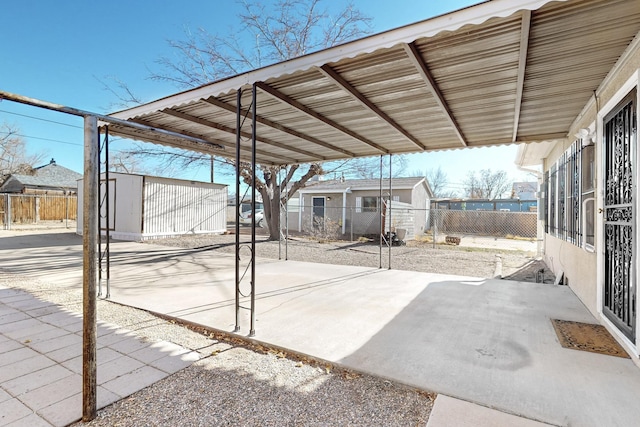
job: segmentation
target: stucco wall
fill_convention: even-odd
[[[611,111],[621,99],[637,86],[640,66],[640,40],[636,40],[614,70],[606,79],[598,91],[597,103],[593,96],[587,103],[580,116],[576,118],[566,140],[556,144],[544,162],[544,168],[546,172],[559,157],[576,139],[575,134],[581,129],[588,128],[592,131],[596,131],[596,186],[595,191],[597,202],[595,209],[598,212],[603,206],[602,135],[602,118]],[[598,295],[602,280],[599,276],[603,261],[601,255],[605,249],[602,244],[603,218],[602,213],[597,213],[596,217],[595,240],[596,253],[590,253],[569,242],[556,238],[550,234],[545,234],[545,262],[557,274],[563,270],[571,288],[592,313],[599,319]],[[633,253],[638,251],[637,245]]]
[[[587,308],[597,317],[597,285],[595,287],[597,271],[597,257],[595,253],[589,253],[569,242],[547,235],[546,240],[545,261],[548,267],[552,269],[556,275],[563,271],[569,286],[580,299]]]

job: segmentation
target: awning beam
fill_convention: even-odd
[[[365,108],[390,125],[400,133],[412,143],[419,147],[420,149],[425,150],[426,148],[420,141],[394,120],[368,99],[332,68],[326,64],[318,68],[323,74],[323,75],[331,80],[340,87],[346,91],[358,102]]]
[[[347,128],[335,122],[313,110],[305,106],[299,102],[277,90],[266,84],[267,83],[256,83],[257,88],[273,97],[274,98],[281,101],[315,119],[349,136],[374,148],[384,153],[389,153],[389,150],[361,136]]]
[[[439,106],[452,127],[452,129],[462,144],[464,146],[468,146],[466,139],[447,103],[438,87],[437,83],[431,74],[427,65],[414,43],[407,44],[404,44],[403,47],[409,58],[416,68]]]
[[[530,34],[531,15],[531,11],[527,10],[522,12],[522,21],[520,39],[520,47],[516,92],[514,119],[514,125],[512,139],[512,143],[517,140],[521,110],[523,92],[524,88],[525,72],[527,59]]]
[[[229,127],[198,117],[172,109],[163,109],[161,113],[187,121],[234,135],[236,134],[236,129]],[[314,156],[314,154],[305,150],[294,149],[283,144],[263,138],[261,138],[261,142],[291,151],[304,151],[300,154]],[[299,163],[299,160],[287,156],[279,155],[275,155],[269,152],[261,151],[260,154],[279,158],[285,162]],[[247,132],[241,132],[241,136],[244,138],[251,138],[251,133]]]
[[[301,139],[337,152],[345,154],[351,157],[355,157],[355,154],[341,148],[320,140],[317,138],[307,135],[261,116],[257,116],[256,121],[264,125]],[[232,105],[222,101],[214,97],[210,97],[202,100],[216,107],[226,110],[235,114],[237,108]],[[242,114],[252,119],[252,113],[248,110],[242,110]],[[322,156],[323,160],[327,160],[328,159]]]

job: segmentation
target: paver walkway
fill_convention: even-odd
[[[0,286],[0,426],[64,426],[82,418],[82,315],[61,309],[58,305],[39,299],[24,291]],[[189,365],[199,358],[199,354],[168,342],[146,342],[128,331],[115,325],[99,322],[97,330],[98,336],[97,357],[98,407],[103,407],[135,392]]]

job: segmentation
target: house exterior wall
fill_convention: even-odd
[[[380,190],[355,190],[346,194],[346,205],[343,192],[311,193],[301,193],[300,198],[300,209],[289,211],[289,227],[301,231],[309,231],[312,226],[313,197],[323,197],[325,201],[325,222],[340,229],[338,234],[342,235],[343,215],[345,235],[349,235],[353,232],[354,236],[380,233],[380,206],[375,212],[356,207],[356,198],[373,197],[379,198]],[[410,189],[393,190],[393,198],[405,203],[411,203],[414,191]],[[414,230],[424,229],[426,221],[426,211],[420,218],[416,219],[410,228]],[[383,197],[388,199],[388,189],[383,189]],[[426,189],[424,189],[425,195],[420,200],[426,200]]]
[[[412,191],[410,203],[414,206],[414,237],[417,235],[423,234],[428,227],[428,216],[430,204],[430,198],[426,186],[422,183],[414,188]]]
[[[602,237],[604,232],[603,216],[601,212],[604,206],[603,157],[603,118],[627,95],[636,88],[636,109],[640,102],[640,91],[638,85],[640,78],[640,41],[637,36],[626,54],[605,80],[599,90],[597,102],[592,98],[585,107],[582,113],[575,121],[569,133],[570,137],[561,143],[557,143],[543,163],[544,168],[547,172],[576,139],[574,135],[581,129],[596,130],[595,139],[595,167],[596,171],[595,192],[596,201],[595,208],[595,223],[593,253],[577,244],[560,239],[549,233],[545,233],[545,262],[557,274],[562,271],[567,279],[570,287],[585,305],[634,356],[639,354],[639,328],[636,318],[636,345],[626,338],[602,313],[602,298],[604,278],[603,268],[605,248]],[[635,245],[632,250],[635,258],[635,272],[640,271],[638,260],[640,253],[640,248],[635,237]],[[638,216],[640,212],[636,190],[635,232],[638,237]],[[638,188],[640,169],[636,160],[635,165],[636,178],[633,187]],[[636,285],[636,301],[640,300]],[[634,362],[640,364],[638,358],[634,357]],[[638,284],[636,273],[634,278]]]

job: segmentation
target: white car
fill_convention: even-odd
[[[250,226],[252,222],[253,211],[248,211],[243,212],[240,216],[240,221],[239,219],[241,225]],[[259,209],[261,210],[256,210],[255,219],[256,225],[260,227],[266,227],[266,223],[264,220],[264,215],[263,210]]]

